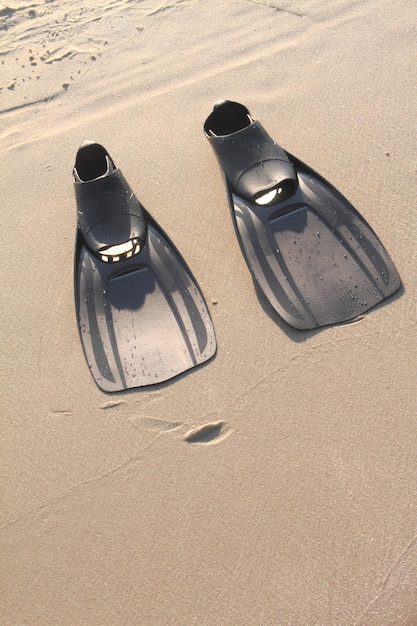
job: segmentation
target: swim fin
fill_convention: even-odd
[[[204,130],[218,158],[226,180],[231,210],[238,239],[255,283],[278,314],[290,325],[299,329],[310,329],[353,319],[385,299],[398,290],[401,284],[400,278],[390,257],[375,233],[358,212],[342,195],[321,176],[277,145],[243,104],[223,100],[215,106],[205,123]]]
[[[104,147],[96,143],[87,142],[79,148],[73,173],[78,215],[75,261],[75,289],[76,311],[80,334],[86,358],[97,385],[104,391],[111,392],[163,382],[211,358],[216,350],[216,340],[210,316],[202,294],[188,267],[170,240],[136,198],[122,174]]]

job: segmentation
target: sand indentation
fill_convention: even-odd
[[[138,416],[130,418],[131,424],[136,428],[143,428],[149,431],[156,431],[161,433],[166,432],[177,429],[182,426],[182,422],[171,422],[171,421],[154,417],[141,417]]]
[[[220,421],[210,422],[193,428],[186,433],[183,437],[183,441],[190,443],[216,443],[224,438],[230,432],[226,427],[226,423],[221,420]]]

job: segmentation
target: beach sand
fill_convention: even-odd
[[[282,0],[169,0],[70,2],[12,0],[0,6],[1,49],[0,112],[2,165],[1,186],[1,433],[1,624],[8,626],[102,626],[106,625],[413,626],[417,625],[416,284],[416,5],[414,0]],[[244,103],[280,145],[316,169],[346,195],[375,229],[394,261],[404,283],[400,293],[353,323],[312,331],[294,331],[260,304],[236,240],[220,170],[201,128],[215,101],[226,98]],[[78,145],[89,138],[106,146],[138,197],[178,246],[205,294],[216,331],[218,350],[215,359],[163,385],[110,395],[98,390],[85,362],[74,313],[73,266],[76,214],[71,172]],[[212,436],[189,437],[199,428]]]

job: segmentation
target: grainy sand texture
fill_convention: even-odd
[[[121,0],[89,2],[11,0],[0,5],[1,293],[1,625],[13,626],[417,626],[417,491],[416,128],[417,6],[414,0]],[[225,97],[245,104],[280,145],[326,177],[353,203],[378,234],[396,264],[404,285],[395,296],[354,322],[314,331],[294,331],[260,303],[234,233],[222,175],[201,127],[215,102]],[[219,347],[215,359],[163,385],[105,395],[94,383],[83,355],[74,310],[73,268],[76,212],[71,173],[77,148],[87,138],[105,145],[140,200],[167,232],[192,269],[208,302]]]

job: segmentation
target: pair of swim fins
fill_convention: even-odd
[[[236,234],[258,291],[286,322],[297,329],[312,329],[353,319],[398,291],[401,281],[393,262],[375,233],[354,207],[320,175],[277,145],[243,105],[228,101],[217,103],[205,123],[204,131],[216,154],[224,174]],[[78,212],[78,221],[75,266],[75,285],[77,318],[86,357],[96,383],[105,391],[115,391],[162,382],[211,358],[217,349],[214,331],[204,298],[191,272],[171,241],[136,198],[106,150],[98,144],[86,143],[79,148],[73,173]]]

